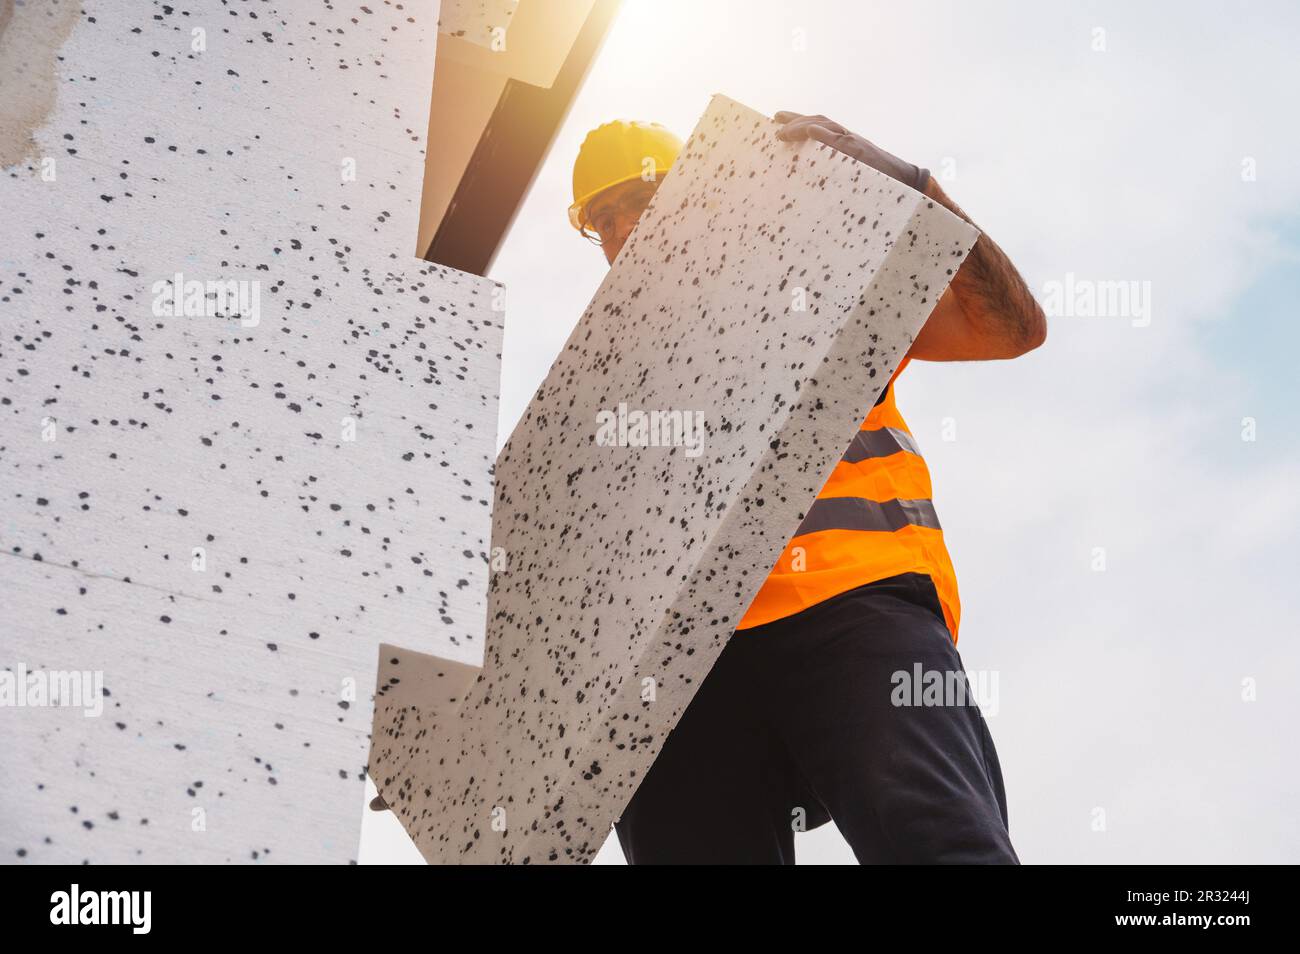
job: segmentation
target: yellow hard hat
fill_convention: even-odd
[[[682,141],[665,127],[657,123],[616,120],[592,129],[584,139],[573,169],[573,203],[569,208],[569,218],[574,227],[582,231],[587,224],[587,206],[593,198],[610,187],[639,178],[648,170],[649,163],[653,161],[656,178],[668,171],[682,147]]]

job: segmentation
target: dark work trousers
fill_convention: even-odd
[[[615,826],[624,854],[631,864],[752,864],[794,862],[794,831],[833,820],[861,863],[1019,863],[1008,834],[1005,793],[997,755],[983,716],[968,692],[963,704],[903,705],[900,672],[915,680],[916,671],[965,674],[929,576],[907,573],[851,590],[787,618],[734,633]]]

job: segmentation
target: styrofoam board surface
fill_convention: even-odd
[[[21,159],[0,173],[0,323],[0,495],[1,668],[102,672],[107,695],[99,718],[68,707],[2,708],[7,783],[0,795],[0,852],[34,861],[347,861],[356,857],[372,686],[380,642],[475,662],[481,657],[503,310],[497,284],[413,259],[434,44],[433,12],[379,6],[363,16],[342,10],[238,10],[210,0],[170,10],[94,2],[19,8],[0,44],[5,76],[20,76],[4,131],[29,128]],[[187,279],[260,282],[260,320],[254,328],[226,318],[157,316],[153,284],[179,272]],[[192,27],[206,28],[207,51],[189,49]],[[340,178],[341,160],[356,157],[356,179]],[[46,69],[57,97],[40,96]]]
[[[520,0],[441,0],[437,26],[441,33],[460,38],[479,45],[491,47],[495,41],[498,45],[503,42]]]

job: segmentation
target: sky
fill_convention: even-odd
[[[1300,771],[1293,734],[1299,722],[1300,389],[1293,360],[1300,348],[1300,129],[1294,121],[1300,89],[1300,7],[1286,3],[892,3],[819,0],[627,0],[489,276],[508,285],[500,435],[502,444],[604,275],[604,257],[567,225],[572,161],[587,130],[613,118],[659,120],[685,138],[715,92],[762,111],[822,113],[937,176],[944,189],[1013,260],[1042,301],[1056,284],[1132,283],[1135,299],[1117,315],[1051,314],[1046,345],[1013,362],[911,365],[897,386],[898,403],[926,457],[963,601],[959,650],[968,671],[996,676],[996,704],[985,707],[1006,780],[1012,841],[1024,863],[1300,862]],[[366,818],[362,861],[419,861],[392,817]],[[830,826],[797,837],[800,863],[853,862],[848,846]],[[612,837],[597,862],[623,862]]]

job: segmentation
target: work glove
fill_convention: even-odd
[[[918,191],[924,192],[929,180],[929,171],[900,159],[822,115],[804,115],[789,111],[780,111],[772,118],[781,125],[777,132],[778,139],[791,142],[810,139],[820,142],[873,168]]]

